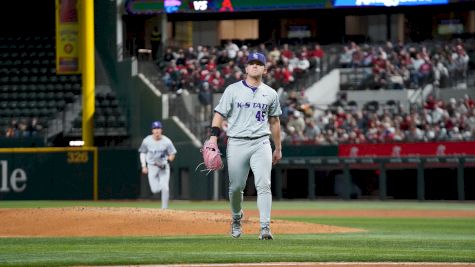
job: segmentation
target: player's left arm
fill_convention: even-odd
[[[275,164],[282,158],[281,135],[280,137],[281,131],[280,121],[279,117],[275,116],[269,116],[269,121],[271,133],[275,148],[272,157],[272,163]]]
[[[175,158],[175,154],[169,154],[167,158],[167,160],[168,162],[172,162]]]
[[[172,142],[171,141],[167,148],[167,160],[170,164],[173,160],[174,161],[177,151]]]

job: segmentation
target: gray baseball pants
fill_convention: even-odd
[[[271,183],[272,157],[272,150],[270,144],[269,136],[265,136],[254,140],[250,140],[233,138],[229,138],[227,149],[227,156],[229,179],[229,198],[233,217],[239,217],[242,211],[243,193],[246,183],[248,175],[250,169],[252,169],[254,176],[257,195],[257,204],[259,211],[261,227],[270,224],[272,200]]]
[[[169,188],[170,172],[170,168],[168,163],[164,169],[160,169],[157,165],[148,164],[148,178],[150,186],[151,192],[154,194],[161,192],[161,196],[162,206],[163,209],[167,209],[169,200]]]

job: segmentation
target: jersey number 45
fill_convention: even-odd
[[[266,111],[259,111],[261,110],[257,111],[256,116],[255,116],[257,120],[257,121],[261,122],[265,121],[266,117]]]

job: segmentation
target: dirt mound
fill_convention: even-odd
[[[46,208],[24,209],[0,209],[0,237],[35,236],[150,236],[200,235],[228,234],[230,221],[229,216],[218,212],[210,212],[167,210],[136,208],[106,208],[84,207],[74,207],[70,208]],[[272,220],[272,230],[274,234],[332,233],[359,232],[364,230],[358,229],[325,225],[277,220]],[[244,234],[258,234],[259,222],[257,217],[246,217],[243,223]]]

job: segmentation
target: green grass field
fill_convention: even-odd
[[[274,241],[258,241],[256,236],[248,235],[234,241],[224,233],[218,236],[139,237],[83,238],[0,238],[0,266],[43,266],[144,264],[201,263],[286,262],[356,262],[464,262],[475,263],[475,218],[423,218],[313,217],[301,216],[299,217],[274,217],[280,219],[359,228],[368,231],[362,233],[295,235],[276,235]],[[475,210],[474,202],[410,202],[348,201],[291,201],[281,202],[275,201],[272,210],[286,209],[355,210]],[[85,202],[63,201],[0,201],[0,209],[9,208],[88,206],[160,208],[160,202]],[[215,209],[226,209],[228,204],[224,201],[214,202],[206,202],[172,201],[169,208],[186,210]],[[245,202],[245,209],[256,209],[255,201]]]

